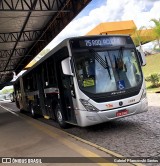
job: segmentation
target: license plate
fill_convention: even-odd
[[[128,114],[128,110],[123,110],[116,112],[116,117],[123,116]]]

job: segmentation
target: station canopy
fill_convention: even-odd
[[[7,85],[11,81],[13,77],[13,72],[18,73],[39,53],[42,49],[62,31],[73,19],[91,0],[0,0],[0,89]]]
[[[139,38],[139,39],[142,45],[143,44],[147,43],[156,39],[154,35],[151,34],[153,34],[153,30],[152,29],[140,28],[139,31],[136,25],[133,20],[129,20],[127,21],[109,22],[101,23],[94,28],[85,35],[99,35],[116,34],[121,34],[130,35],[134,42],[137,47],[139,44],[140,43],[136,40]]]

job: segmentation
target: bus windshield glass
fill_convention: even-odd
[[[120,47],[115,49],[114,50],[93,48],[77,49],[73,51],[73,55],[75,63],[76,73],[78,82],[80,89],[89,93],[95,94],[100,93],[105,93],[109,92],[125,90],[136,87],[137,86],[142,82],[142,74],[135,51],[135,49],[129,48]]]

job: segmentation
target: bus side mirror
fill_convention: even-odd
[[[66,75],[73,76],[73,73],[71,67],[71,59],[69,56],[68,58],[64,59],[61,63],[63,74]]]
[[[137,50],[139,59],[140,60],[141,66],[145,66],[146,64],[146,58],[144,52],[141,50]]]

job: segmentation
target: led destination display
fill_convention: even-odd
[[[132,43],[131,42],[130,37],[126,36],[125,38],[124,36],[122,37],[118,36],[112,37],[105,36],[107,37],[92,38],[88,39],[87,38],[77,39],[79,40],[75,39],[71,40],[71,44],[72,48],[78,48],[93,47],[103,47],[116,46],[120,46],[118,45],[122,46],[128,44],[134,44]]]

